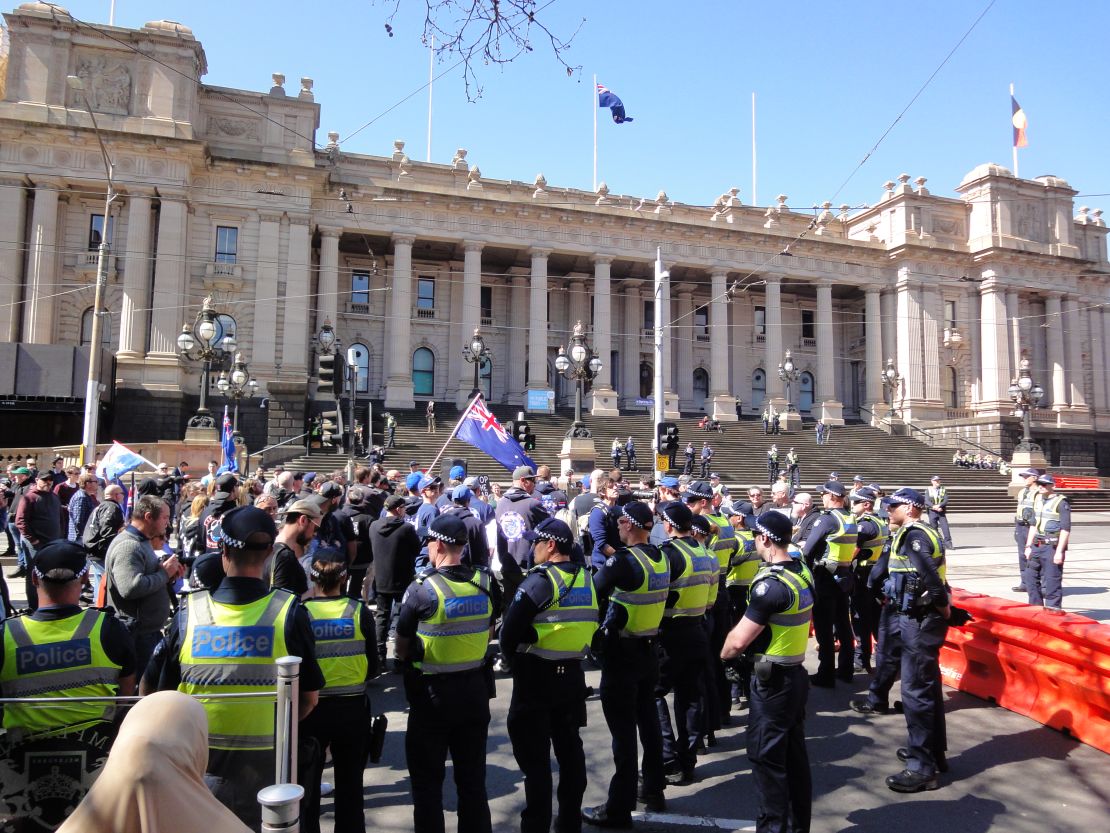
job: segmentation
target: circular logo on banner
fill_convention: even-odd
[[[516,512],[511,511],[505,513],[499,520],[499,525],[507,540],[511,543],[519,540],[522,536],[525,529],[525,522],[521,515]]]

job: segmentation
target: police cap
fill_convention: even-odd
[[[686,505],[678,501],[674,501],[662,505],[659,509],[659,513],[666,523],[680,531],[688,531],[691,527],[693,513]]]
[[[635,526],[642,529],[648,529],[652,527],[654,523],[651,509],[644,503],[640,501],[629,501],[621,506],[621,514],[625,517]]]
[[[763,512],[755,521],[754,530],[757,534],[765,535],[777,544],[782,545],[789,543],[792,533],[792,523],[783,513],[773,510]]]
[[[221,542],[225,547],[243,550],[268,551],[272,548],[277,532],[275,522],[267,512],[254,506],[246,506],[233,509],[222,516],[221,525]]]
[[[468,538],[466,526],[457,516],[448,514],[441,514],[432,521],[427,532],[428,537],[451,545],[462,545],[467,543]]]
[[[563,521],[553,518],[549,518],[540,522],[534,529],[524,531],[523,536],[527,541],[550,540],[563,547],[569,547],[573,542],[573,536],[569,526]]]
[[[40,580],[67,582],[83,577],[88,569],[87,553],[82,545],[63,539],[59,539],[50,542],[38,550],[33,560],[33,570]]]

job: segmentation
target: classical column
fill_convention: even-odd
[[[1012,289],[1006,292],[1006,313],[1011,347],[1010,351],[1011,367],[1017,369],[1022,357],[1022,350],[1020,324],[1020,295],[1018,290]]]
[[[818,365],[817,392],[821,401],[822,420],[827,424],[843,425],[843,406],[837,395],[835,374],[836,352],[834,339],[832,295],[832,285],[830,281],[822,280],[816,284],[817,307],[816,314],[816,341]]]
[[[1064,314],[1061,324],[1065,337],[1068,385],[1069,389],[1069,402],[1072,410],[1084,413],[1089,412],[1085,388],[1085,372],[1083,359],[1084,347],[1084,334],[1082,325],[1084,318],[1079,300],[1076,296],[1071,296],[1064,301]]]
[[[1006,413],[1013,407],[1009,399],[1008,390],[1011,379],[1009,326],[1006,315],[1006,290],[996,277],[990,276],[979,285],[981,302],[980,320],[982,369],[982,389],[978,406],[980,412]]]
[[[922,313],[924,359],[923,364],[924,386],[924,398],[938,410],[937,416],[943,417],[943,407],[940,380],[940,348],[943,342],[943,300],[940,293],[927,283],[922,289]]]
[[[528,366],[527,386],[529,390],[548,390],[547,361],[548,329],[547,310],[548,279],[547,268],[550,249],[531,248],[531,267],[529,301]]]
[[[317,333],[326,321],[335,326],[338,321],[338,297],[339,245],[342,229],[335,227],[322,227],[319,228],[321,236],[318,291],[315,326]]]
[[[59,191],[63,186],[60,181],[40,180],[36,185],[26,273],[26,285],[23,308],[23,341],[27,343],[52,343],[56,304],[53,296],[57,291],[57,271],[58,253],[57,246]],[[8,239],[15,240],[23,239],[21,235]]]
[[[681,284],[676,287],[677,311],[675,317],[678,321],[672,328],[676,346],[677,362],[676,375],[677,389],[680,405],[690,409],[693,397],[693,341],[694,337],[693,318],[693,287],[688,284]]]
[[[158,226],[154,283],[148,358],[156,358],[167,364],[179,364],[176,341],[183,323],[193,324],[196,309],[184,309],[186,282],[186,241],[188,216],[186,198],[183,192],[170,192],[159,188],[161,195]],[[237,338],[243,334],[236,333]]]
[[[281,224],[282,214],[275,212],[259,212],[259,241],[256,274],[254,316],[254,329],[250,340],[256,368],[273,368],[277,359],[277,329],[279,260]]]
[[[779,411],[785,411],[787,402],[784,398],[784,384],[778,376],[777,369],[783,358],[781,312],[781,275],[767,275],[765,287],[765,359],[766,393],[769,404]]]
[[[1093,398],[1091,404],[1095,411],[1102,414],[1110,407],[1107,397],[1106,354],[1106,334],[1104,329],[1103,310],[1098,305],[1100,299],[1088,298],[1085,302],[1087,309],[1088,326],[1090,335],[1090,351],[1093,388],[1092,392]]]
[[[884,396],[881,373],[885,364],[882,318],[882,301],[880,287],[872,285],[865,287],[865,389],[866,404],[876,416],[881,416],[883,412],[882,407]]]
[[[386,345],[388,370],[384,408],[411,408],[415,407],[411,369],[413,349],[411,336],[412,296],[412,249],[416,237],[408,235],[394,235],[393,240],[394,247],[393,264],[393,277],[391,289]]]
[[[282,331],[282,374],[307,382],[310,295],[311,291],[311,240],[310,217],[306,215],[290,215],[288,230],[288,251],[286,263],[286,295],[284,301],[284,321]]]
[[[911,408],[924,399],[924,386],[922,332],[922,319],[918,283],[911,278],[908,270],[901,268],[897,282],[896,318],[897,336],[897,349],[896,366],[903,379],[903,391],[894,393],[896,404],[904,399],[906,406]]]
[[[968,349],[968,363],[970,378],[970,398],[967,403],[968,407],[976,408],[982,399],[982,349],[981,326],[975,326],[975,322],[979,322],[981,318],[981,303],[977,285],[973,284],[965,298],[967,309],[967,324],[963,329]]]
[[[594,283],[592,289],[594,309],[593,340],[593,349],[602,361],[602,367],[593,382],[592,391],[591,413],[595,416],[618,416],[618,398],[612,383],[614,369],[611,367],[613,347],[612,331],[611,266],[613,257],[606,255],[595,255],[593,259],[594,269]]]
[[[145,338],[149,304],[150,251],[152,220],[151,196],[140,193],[130,193],[127,198],[127,234],[122,258],[117,255],[117,265],[122,261],[123,280],[119,338],[117,358],[124,361],[137,361],[145,354]]]
[[[26,193],[23,182],[16,180],[0,180],[0,240],[10,241],[0,248],[0,341],[15,342],[19,340],[20,306],[20,279],[23,272],[23,264],[25,233]]]
[[[484,244],[480,241],[468,240],[463,243],[464,251],[464,262],[462,292],[462,306],[458,320],[461,321],[461,343],[451,345],[451,350],[460,356],[464,345],[469,343],[475,329],[479,327],[481,310],[482,262],[481,256]],[[456,403],[460,407],[465,407],[473,387],[473,364],[464,360],[460,360],[461,365]],[[488,339],[490,334],[484,332],[483,337]]]
[[[513,267],[507,276],[510,304],[506,317],[509,322],[508,341],[509,348],[508,355],[499,358],[508,367],[507,402],[519,406],[524,402],[526,384],[524,359],[527,349],[527,338],[528,330],[523,326],[520,312],[526,308],[529,290],[527,278],[523,271]],[[498,361],[499,357],[494,357],[494,362]]]
[[[1046,339],[1048,366],[1051,372],[1051,407],[1057,411],[1066,409],[1068,392],[1066,382],[1064,339],[1063,327],[1067,324],[1062,315],[1062,292],[1049,292],[1046,297],[1045,306]]]
[[[726,297],[727,289],[727,270],[720,268],[711,270],[711,299],[709,307],[710,341],[711,364],[710,371],[710,393],[712,400],[712,414],[715,419],[724,422],[736,421],[736,398],[729,393],[732,387],[729,377],[729,328],[728,324],[729,308]]]
[[[620,398],[625,407],[633,407],[640,393],[640,372],[642,309],[641,283],[634,281],[625,281],[620,285],[624,298],[624,331],[621,351]]]
[[[883,353],[882,358],[885,368],[885,361],[889,358],[897,359],[898,354],[897,341],[898,330],[897,323],[897,297],[896,292],[888,288],[884,288],[880,295],[882,341]]]

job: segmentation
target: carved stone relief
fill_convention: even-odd
[[[94,111],[127,116],[130,112],[132,85],[131,68],[122,61],[108,55],[93,55],[78,57],[75,73],[84,83],[86,95]],[[84,102],[79,92],[72,93],[74,106],[80,107]]]
[[[208,130],[209,134],[221,135],[241,140],[255,141],[259,140],[259,126],[257,121],[253,120],[221,115],[210,115],[208,119]]]

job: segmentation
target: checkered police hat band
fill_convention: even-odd
[[[66,581],[71,581],[81,579],[89,572],[89,564],[86,562],[85,566],[75,573],[73,579],[69,579]],[[32,567],[33,574],[41,581],[48,580],[50,579],[36,567]]]
[[[757,532],[768,537],[773,541],[780,544],[786,543],[787,542],[778,535],[757,521],[756,524],[756,528]]]
[[[643,524],[638,521],[627,511],[626,507],[622,507],[622,516],[626,518],[630,523],[638,528],[643,529],[645,528]]]
[[[922,509],[926,509],[926,504],[915,501],[907,497],[895,494],[886,499],[892,504],[902,504]]]
[[[556,535],[553,533],[546,530],[532,530],[537,539],[553,541],[557,543],[567,544],[571,542],[563,537]]]
[[[429,528],[426,533],[429,538],[433,538],[442,542],[456,545],[461,543],[450,536],[444,533]]]

